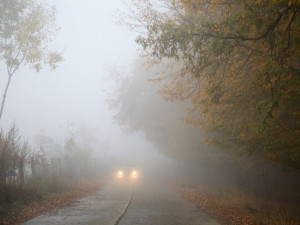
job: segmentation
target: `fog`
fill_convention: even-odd
[[[161,196],[179,198],[175,193],[181,193],[182,201],[190,201],[198,206],[203,198],[211,199],[211,194],[229,209],[232,205],[233,211],[240,207],[244,209],[244,214],[261,211],[265,203],[270,205],[269,213],[273,211],[273,202],[290,204],[285,215],[293,214],[299,207],[299,143],[298,114],[299,87],[289,80],[299,75],[299,65],[293,62],[293,57],[279,60],[278,67],[266,67],[273,73],[286,70],[291,76],[277,86],[292,90],[284,92],[279,88],[277,93],[274,78],[257,78],[266,71],[258,73],[256,68],[262,68],[273,60],[265,59],[267,53],[255,55],[263,49],[259,41],[266,37],[246,38],[250,33],[234,35],[237,31],[252,30],[258,20],[249,25],[249,29],[242,28],[228,33],[229,37],[214,34],[224,27],[224,33],[239,25],[225,26],[236,22],[236,18],[244,18],[244,14],[231,18],[216,30],[222,17],[223,7],[234,4],[251,14],[247,4],[233,2],[221,4],[213,11],[219,18],[209,15],[208,10],[216,6],[210,2],[186,1],[85,0],[36,0],[24,1],[28,6],[3,0],[0,4],[4,16],[0,16],[1,59],[0,64],[0,89],[5,101],[3,113],[0,117],[0,202],[8,196],[13,196],[0,209],[0,224],[2,214],[9,214],[12,203],[26,197],[27,193],[32,193],[33,199],[42,199],[42,195],[70,190],[80,184],[96,181],[99,190],[99,179],[105,191],[120,189],[120,193],[131,196],[125,212],[133,198],[134,184],[141,193],[163,190]],[[30,10],[48,5],[56,7],[55,24],[60,28],[55,32],[55,38],[48,34],[40,35],[36,32],[25,37],[42,46],[37,52],[32,45],[8,48],[11,43],[17,42],[18,32],[14,33],[14,28],[25,32],[25,23],[15,26],[18,20],[9,10],[13,9],[15,3],[26,9],[18,12],[26,19]],[[59,52],[64,59],[47,57],[41,54],[49,49]],[[20,68],[16,59],[7,57],[3,52],[18,56],[27,53],[31,57],[22,59]],[[285,29],[291,29],[291,24],[299,14],[299,3],[293,14],[281,18],[292,18]],[[46,18],[37,18],[46,24],[53,19],[47,12],[55,9],[45,7]],[[5,89],[10,73],[15,69],[5,100]],[[23,197],[14,195],[14,187],[22,188]],[[39,22],[29,17],[28,26],[35,27]],[[129,182],[124,179],[126,167],[130,167]],[[247,47],[242,42],[251,40],[254,44]],[[296,7],[296,3],[289,1],[287,7]],[[241,39],[241,47],[235,42],[230,39]],[[299,40],[289,41],[287,49]],[[49,33],[54,26],[48,24]],[[198,29],[205,29],[203,33],[198,33]],[[263,33],[258,25],[258,34]],[[43,41],[36,41],[31,35]],[[44,10],[36,10],[37,15]],[[11,40],[5,36],[11,34]]]
[[[171,162],[182,164],[191,162],[206,167],[216,167],[215,162],[226,155],[220,149],[206,145],[201,141],[208,136],[195,127],[182,123],[189,101],[171,103],[163,100],[163,96],[157,94],[162,84],[147,81],[156,77],[159,73],[168,71],[169,75],[180,69],[181,63],[172,62],[172,68],[167,66],[170,62],[166,61],[154,67],[147,66],[146,60],[138,59],[140,55],[139,48],[135,41],[137,33],[131,32],[128,27],[117,24],[120,20],[120,11],[127,11],[131,1],[106,1],[52,0],[46,2],[54,5],[57,10],[57,23],[60,28],[50,46],[60,52],[64,59],[55,71],[51,71],[46,67],[37,73],[28,65],[23,65],[16,73],[9,88],[2,118],[2,128],[8,130],[14,121],[17,126],[22,137],[29,140],[30,145],[34,148],[40,149],[35,140],[37,135],[42,134],[54,139],[63,146],[63,142],[71,136],[68,126],[72,125],[75,132],[84,127],[92,131],[92,136],[98,141],[91,147],[95,155],[109,157],[113,164],[120,164],[133,163],[140,166],[147,165],[157,169],[158,164],[165,165]],[[6,79],[4,65],[2,65],[1,90],[5,89]],[[174,164],[170,171],[175,169]]]
[[[112,89],[113,83],[104,80],[107,76],[107,69],[113,65],[124,66],[129,65],[131,61],[137,54],[133,33],[116,25],[115,18],[118,9],[124,7],[123,1],[78,1],[69,0],[65,1],[48,1],[57,7],[57,24],[61,27],[51,47],[63,53],[64,60],[54,73],[45,68],[38,73],[23,66],[16,74],[8,91],[2,122],[2,127],[7,129],[13,121],[18,125],[22,135],[32,141],[35,135],[42,130],[49,135],[58,137],[63,134],[60,126],[65,125],[69,122],[79,122],[99,129],[98,135],[101,140],[108,140],[111,146],[110,153],[114,155],[126,151],[125,156],[129,151],[138,156],[143,148],[143,154],[148,150],[153,152],[153,147],[140,136],[124,134],[121,130],[112,120],[112,114],[105,103],[107,96],[105,92]],[[1,85],[3,91],[6,83],[5,69],[2,69]]]

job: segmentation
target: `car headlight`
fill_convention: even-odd
[[[132,171],[132,177],[136,178],[137,176],[137,172],[136,171]]]
[[[123,175],[123,171],[119,171],[118,173],[118,177],[122,177]]]

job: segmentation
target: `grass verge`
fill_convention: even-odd
[[[72,204],[74,201],[76,199],[92,193],[98,190],[102,186],[105,181],[104,179],[97,179],[95,180],[83,180],[76,185],[72,186],[69,186],[69,188],[62,191],[56,192],[44,193],[41,197],[35,192],[33,192],[37,190],[28,187],[27,194],[29,194],[29,189],[32,192],[26,200],[18,201],[11,202],[10,204],[4,204],[0,205],[0,212],[2,209],[2,213],[0,216],[0,224],[3,225],[14,224],[18,224],[24,222],[33,218],[47,211],[57,208],[65,207]]]
[[[269,200],[262,199],[237,191],[229,193],[211,193],[204,191],[199,188],[181,187],[175,187],[182,195],[186,199],[193,203],[202,211],[214,218],[222,224],[231,225],[300,225],[300,207],[299,205],[284,203],[280,203]]]

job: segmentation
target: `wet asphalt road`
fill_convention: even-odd
[[[77,224],[122,225],[218,225],[219,223],[202,213],[192,204],[183,199],[180,195],[169,187],[154,179],[143,179],[133,183],[130,181],[121,181],[112,179],[97,192],[84,198],[78,199],[74,205],[65,208],[54,210],[39,216],[23,224],[28,225],[56,224],[73,225]]]

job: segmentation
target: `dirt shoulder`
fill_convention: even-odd
[[[83,197],[90,194],[95,192],[100,189],[103,184],[108,180],[106,179],[102,179],[100,180],[84,181],[70,189],[70,190],[59,193],[52,193],[47,195],[43,200],[30,202],[29,204],[21,206],[13,210],[5,217],[0,217],[0,224],[2,225],[15,224],[19,224],[35,217],[47,211],[68,206],[74,203],[77,198]]]
[[[175,186],[176,190],[180,192],[184,198],[193,203],[203,212],[208,214],[222,224],[231,225],[295,225],[300,224],[300,215],[297,213],[300,208],[299,206],[281,204],[249,196],[239,193],[231,194],[233,193],[222,193],[218,194],[199,191],[199,189],[186,187]]]

